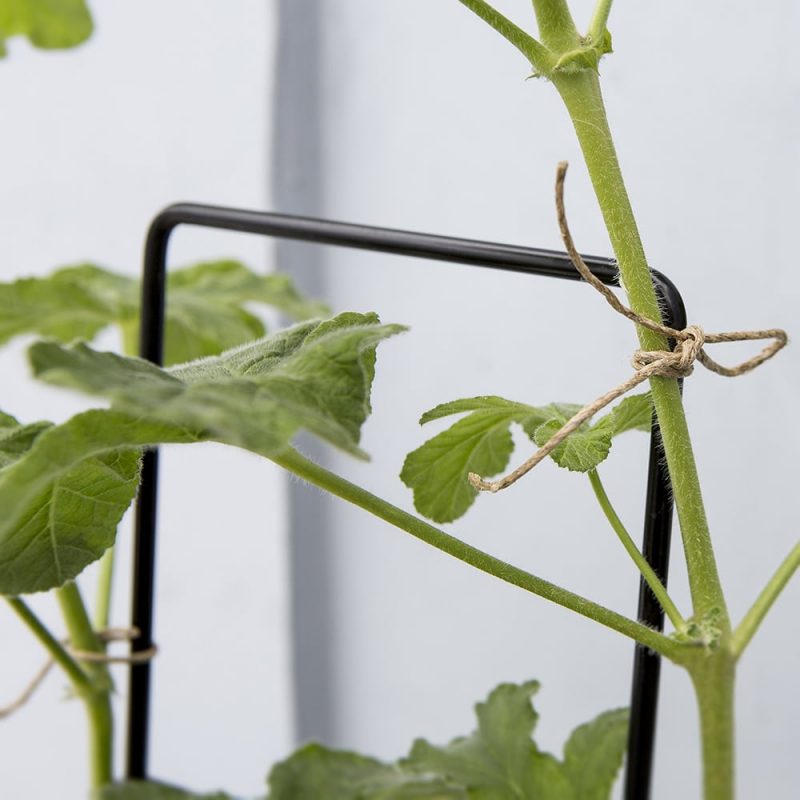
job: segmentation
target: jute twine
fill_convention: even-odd
[[[71,647],[69,640],[65,639],[61,643],[72,656],[79,661],[91,663],[116,664],[116,663],[133,664],[145,663],[153,659],[157,653],[157,645],[138,652],[133,652],[128,655],[113,655],[103,652],[83,650]],[[44,664],[18,698],[10,704],[0,708],[0,720],[10,716],[24,706],[32,697],[43,682],[56,662],[51,658]],[[109,628],[96,632],[96,636],[99,641],[104,644],[121,641],[133,641],[141,635],[137,628]]]
[[[772,357],[787,344],[788,338],[784,330],[776,329],[707,333],[699,326],[692,325],[680,330],[658,323],[639,314],[624,305],[613,292],[592,274],[575,247],[567,222],[564,204],[564,183],[568,165],[562,161],[557,167],[556,188],[556,206],[560,231],[564,244],[573,264],[585,281],[602,294],[614,310],[638,325],[672,339],[677,343],[672,351],[652,351],[636,350],[631,361],[635,371],[631,377],[584,407],[563,425],[534,455],[508,475],[496,481],[488,481],[473,472],[468,475],[471,485],[481,491],[497,492],[513,484],[537,465],[585,422],[611,403],[651,377],[684,378],[691,375],[695,361],[699,361],[704,367],[722,376],[737,377],[754,369]],[[755,356],[734,367],[725,367],[711,358],[705,350],[705,344],[758,340],[773,339],[771,343]]]

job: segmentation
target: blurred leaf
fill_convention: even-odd
[[[93,800],[234,800],[233,796],[220,792],[208,794],[199,794],[161,783],[148,781],[131,781],[104,787],[94,793]]]
[[[492,691],[486,701],[477,705],[478,729],[469,736],[456,739],[444,747],[434,746],[423,740],[415,742],[408,757],[392,765],[349,752],[336,751],[314,744],[303,747],[288,759],[274,767],[269,778],[269,800],[457,800],[608,800],[614,780],[619,770],[626,743],[627,712],[623,710],[608,712],[575,730],[566,745],[564,762],[541,751],[531,738],[538,718],[530,699],[538,689],[538,682],[529,682],[521,685],[503,684]]]
[[[405,772],[398,766],[381,763],[375,759],[348,752],[330,750],[318,744],[310,744],[300,749],[288,759],[272,768],[269,778],[269,800],[468,800],[469,795],[461,788],[450,786],[439,778],[422,776]]]
[[[45,49],[60,49],[71,48],[84,42],[91,35],[93,28],[91,15],[84,0],[0,0],[0,56],[5,55],[5,48],[1,46],[3,40],[16,35],[25,35],[35,47]]]
[[[258,275],[239,262],[226,260],[202,263],[169,272],[167,278],[165,363],[172,364],[212,355],[264,335],[264,324],[244,306],[249,303],[267,304],[298,320],[328,315],[326,305],[302,297],[287,276],[279,274]],[[136,352],[138,344],[139,281],[91,264],[84,264],[61,269],[44,278],[28,278],[0,285],[0,344],[24,333],[34,333],[64,342],[80,339],[90,340],[108,325],[117,324],[122,330],[126,352]]]

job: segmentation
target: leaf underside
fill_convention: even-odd
[[[467,480],[472,471],[486,478],[496,475],[507,468],[514,447],[509,427],[517,423],[538,446],[544,445],[581,407],[577,405],[556,403],[537,407],[492,396],[482,396],[442,404],[423,415],[420,424],[457,414],[468,414],[406,456],[400,478],[414,493],[414,505],[420,513],[438,522],[450,522],[462,516],[474,502],[477,492]],[[608,456],[613,437],[628,430],[650,430],[652,410],[649,394],[626,397],[610,412],[593,424],[586,423],[553,451],[551,456],[558,465],[573,471],[585,472],[594,468]]]
[[[287,276],[281,274],[259,275],[237,261],[225,260],[202,263],[169,272],[167,278],[164,362],[169,365],[217,354],[266,334],[262,321],[248,310],[247,303],[270,305],[296,320],[327,316],[328,310],[324,304],[304,299]],[[90,340],[109,325],[118,325],[122,331],[127,352],[136,352],[138,337],[139,281],[92,264],[83,264],[61,269],[44,278],[27,278],[0,285],[0,345],[18,335],[32,333],[66,343],[78,339]]]
[[[61,425],[20,426],[12,417],[0,416],[0,482],[0,594],[12,595],[47,590],[73,578],[112,544],[117,523],[135,495],[141,449],[161,444],[215,441],[242,447],[269,457],[286,449],[300,428],[358,457],[366,457],[359,445],[361,427],[370,412],[369,397],[375,369],[375,353],[378,342],[403,330],[399,325],[381,325],[374,314],[342,314],[330,320],[307,322],[223,354],[165,370],[139,359],[97,352],[82,343],[66,346],[53,342],[36,343],[29,351],[35,375],[46,381],[108,398],[112,407],[81,413]]]
[[[506,683],[493,690],[485,702],[477,704],[478,729],[469,736],[456,739],[442,748],[417,739],[407,757],[391,764],[350,752],[332,750],[318,744],[308,744],[270,770],[267,800],[608,800],[622,762],[627,738],[628,713],[624,708],[607,712],[574,730],[565,745],[563,761],[539,749],[531,737],[539,717],[530,702],[539,687],[535,681],[519,685]],[[227,795],[196,795],[157,784],[131,783],[105,789],[98,800],[228,800]]]

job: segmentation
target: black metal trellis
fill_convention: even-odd
[[[167,250],[172,232],[181,224],[249,233],[271,237],[387,253],[577,281],[581,279],[566,253],[286,215],[192,204],[177,204],[164,209],[152,222],[146,239],[142,295],[140,356],[158,364],[162,364]],[[647,800],[650,790],[661,657],[636,644],[632,681],[631,712],[624,794],[625,800]],[[153,619],[158,453],[152,450],[144,456],[142,481],[136,505],[134,553],[132,623],[141,633],[131,646],[134,652],[146,650],[153,644]],[[651,432],[643,554],[666,585],[671,536],[672,504],[668,474],[660,456],[660,437],[655,421]],[[150,687],[150,663],[131,664],[128,716],[128,778],[141,779],[147,777]],[[680,330],[687,324],[682,298],[668,277],[654,271],[654,281],[665,315],[665,323]],[[638,619],[652,628],[663,630],[663,611],[644,580],[640,578]],[[617,285],[617,271],[612,258],[584,257],[592,272],[606,285]]]

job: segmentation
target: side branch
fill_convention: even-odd
[[[555,64],[556,60],[547,48],[483,0],[458,0],[486,22],[522,53],[526,57],[537,72],[544,74],[548,74]]]
[[[432,546],[484,572],[598,622],[673,660],[679,656],[680,645],[666,636],[620,614],[496,558],[440,530],[307,459],[290,447],[278,456],[270,456],[271,460],[304,480],[365,510]]]
[[[732,647],[735,656],[739,658],[756,632],[768,612],[784,588],[800,565],[800,543],[799,541],[778,568],[776,572],[762,591],[733,634]]]

